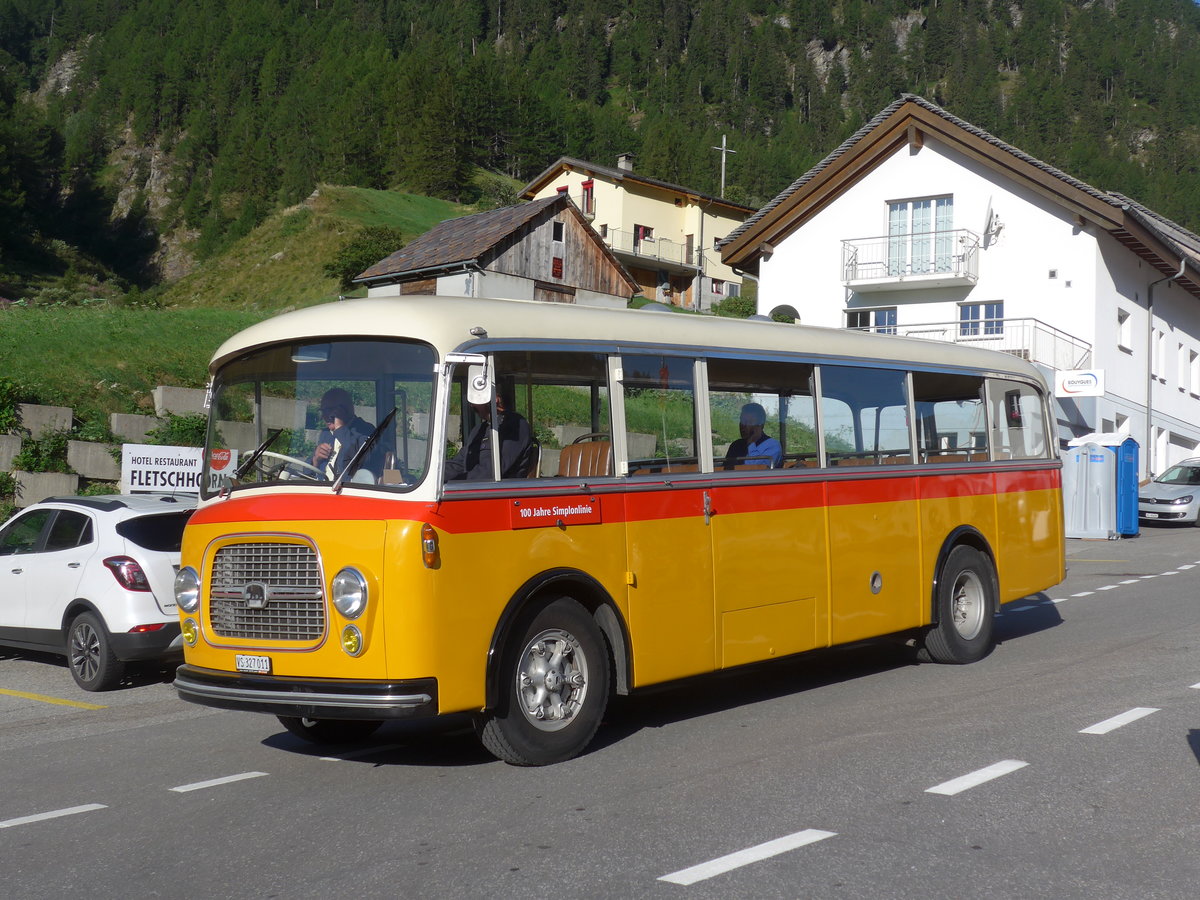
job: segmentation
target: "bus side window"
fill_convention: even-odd
[[[851,466],[910,463],[912,458],[907,421],[906,372],[890,369],[822,365],[820,369],[822,418],[828,465]]]
[[[622,360],[629,475],[657,475],[697,471],[695,391],[695,359],[657,355],[626,355]]]
[[[999,459],[1024,459],[1045,457],[1048,451],[1047,426],[1043,412],[1043,399],[1036,389],[1027,384],[991,378],[988,382],[988,396],[991,409],[993,456]]]
[[[984,399],[984,380],[981,376],[947,373],[915,371],[912,376],[914,405],[916,410],[920,461],[931,463],[954,463],[988,460],[987,432]]]
[[[611,424],[608,384],[607,357],[603,354],[574,351],[500,351],[494,356],[499,383],[511,385],[514,410],[529,423],[533,446],[526,466],[505,473],[505,479],[561,477],[599,477],[613,475]]]
[[[714,470],[738,472],[816,466],[818,448],[811,365],[763,360],[713,358],[708,361],[708,388]],[[753,427],[761,419],[761,426]]]

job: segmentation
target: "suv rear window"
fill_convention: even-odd
[[[124,520],[116,525],[117,533],[143,549],[160,552],[180,552],[184,528],[193,510],[181,512],[138,517]]]

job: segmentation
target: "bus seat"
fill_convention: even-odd
[[[573,443],[563,448],[560,455],[558,475],[562,477],[605,476],[612,474],[612,441],[590,441],[581,443]]]

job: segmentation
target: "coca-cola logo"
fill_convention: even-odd
[[[210,466],[213,471],[220,471],[226,468],[229,464],[231,459],[232,453],[230,449],[213,449],[210,453]]]

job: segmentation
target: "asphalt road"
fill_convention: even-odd
[[[7,897],[322,897],[1005,898],[1194,898],[1200,887],[1200,529],[1158,528],[1123,542],[1068,542],[1070,574],[1063,586],[1006,607],[996,622],[1001,645],[985,661],[963,668],[914,663],[906,648],[879,643],[816,653],[617,700],[588,753],[558,767],[519,769],[495,761],[457,724],[386,725],[368,744],[327,756],[287,734],[271,717],[211,710],[182,703],[162,674],[147,670],[118,692],[91,695],[76,689],[63,664],[51,657],[0,652],[0,895]]]

